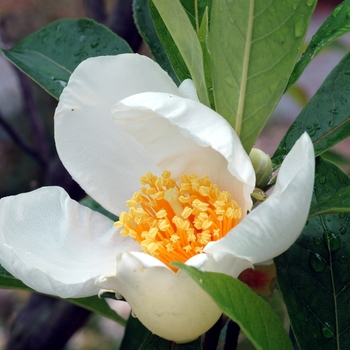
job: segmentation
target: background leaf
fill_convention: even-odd
[[[151,52],[153,57],[158,64],[167,72],[176,84],[179,85],[180,82],[175,73],[171,65],[168,57],[165,51],[157,34],[155,27],[153,23],[148,4],[148,0],[133,0],[133,6],[135,23],[144,41]]]
[[[274,313],[269,305],[246,285],[239,280],[223,274],[208,272],[202,272],[192,267],[179,263],[173,263],[173,265],[186,271],[214,300],[225,314],[237,323],[245,334],[253,343],[259,349],[274,349],[278,350],[287,349],[292,349],[292,345],[285,330],[278,318]]]
[[[210,45],[215,103],[217,112],[226,118],[239,135],[244,147],[248,153],[277,104],[283,93],[300,52],[312,13],[316,3],[315,0],[262,1],[252,0],[214,0],[212,5],[209,40]]]
[[[350,215],[343,213],[318,216],[309,219],[302,233],[294,245],[283,254],[275,259],[278,281],[289,315],[294,334],[301,349],[350,349],[350,315],[349,311],[350,293],[350,242],[349,236],[350,228]],[[321,159],[317,159],[313,204],[321,202],[350,185],[350,178],[332,163]]]
[[[90,57],[94,57],[104,55],[116,55],[122,53],[127,53],[132,51],[127,43],[107,28],[91,20],[87,19],[71,20],[73,19],[63,19],[55,22],[32,34],[20,42],[9,50],[1,50],[2,54],[11,62],[35,81],[52,96],[58,99],[72,72],[80,62]]]
[[[314,143],[315,154],[319,155],[325,151],[350,135],[350,100],[349,96],[350,90],[350,53],[348,53],[332,71],[316,93],[296,119],[282,140],[275,153],[272,158],[273,163],[275,168],[279,166],[298,138],[302,135],[306,130]]]
[[[350,6],[350,0],[346,0],[334,9],[332,13],[320,27],[312,38],[312,39],[307,48],[295,66],[287,86],[286,90],[295,83],[312,59],[327,45],[339,37],[350,31],[350,18],[349,14]]]
[[[166,2],[162,0],[152,0],[174,42],[184,61],[194,83],[200,100],[205,105],[209,106],[209,101],[205,81],[202,50],[196,33],[186,13],[179,0],[173,0],[170,2]],[[157,29],[159,35],[162,41],[162,33]],[[163,43],[165,48],[167,49],[166,43]],[[156,21],[155,26],[157,27]],[[177,69],[173,66],[175,70]]]

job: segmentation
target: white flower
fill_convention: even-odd
[[[234,201],[230,224],[223,224],[229,231],[224,238],[208,244],[213,238],[203,233],[201,237],[205,254],[197,254],[189,258],[185,263],[204,270],[225,273],[234,277],[253,264],[269,260],[285,251],[296,240],[306,221],[311,198],[314,174],[314,156],[312,143],[306,133],[299,139],[283,163],[274,191],[266,201],[246,216],[252,205],[250,196],[255,184],[255,175],[250,161],[233,129],[221,116],[198,102],[192,82],[188,80],[178,89],[165,72],[150,59],[134,54],[93,58],[85,61],[75,70],[61,96],[55,115],[55,139],[60,158],[72,176],[86,192],[107,209],[116,215],[128,210],[126,203],[140,187],[140,177],[150,172],[159,178],[167,170],[177,182],[183,174],[195,174],[200,178],[205,176],[222,191],[227,191]],[[112,290],[124,296],[141,322],[153,332],[164,338],[179,342],[189,342],[209,329],[220,316],[221,311],[207,294],[203,291],[182,271],[174,271],[156,257],[143,253],[139,243],[128,236],[122,236],[111,220],[71,200],[62,189],[51,187],[16,196],[3,198],[0,202],[0,263],[12,274],[37,291],[66,298],[95,295],[102,289]],[[219,224],[227,217],[217,208],[214,216]],[[175,235],[168,238],[169,250],[173,249],[173,243],[181,239]],[[204,217],[201,224],[210,231],[215,226]],[[142,242],[146,249],[156,249],[158,244]],[[175,202],[167,207],[168,213],[180,203],[176,196]],[[142,235],[149,237],[149,231]]]

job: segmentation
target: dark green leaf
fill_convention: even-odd
[[[139,350],[142,344],[148,337],[151,333],[138,319],[130,315],[127,321],[125,332],[120,348],[120,350]]]
[[[202,272],[192,267],[179,263],[173,263],[173,265],[186,271],[214,300],[225,314],[237,323],[245,334],[253,343],[259,349],[267,349],[271,350],[292,349],[292,345],[285,330],[278,318],[274,313],[270,306],[261,298],[254,293],[250,288],[239,280],[223,274],[207,272]]]
[[[148,0],[134,0],[133,3],[134,17],[136,25],[144,41],[150,50],[153,57],[156,61],[170,76],[177,85],[179,85],[179,81],[171,65],[168,57],[159,39],[155,28],[153,23],[148,4]]]
[[[142,350],[171,350],[171,342],[167,340],[161,338],[151,333],[148,334],[148,335],[141,345],[139,349]]]
[[[315,154],[319,155],[325,151],[350,135],[350,100],[349,96],[350,90],[350,53],[348,53],[334,69],[329,75],[311,100],[299,115],[282,140],[272,159],[276,169],[281,164],[286,155],[291,149],[298,138],[307,130],[314,144],[315,150]]]
[[[307,48],[294,68],[286,89],[295,83],[307,66],[316,55],[327,45],[339,37],[350,31],[350,0],[346,0],[334,9],[332,13],[321,26],[313,37]]]
[[[9,50],[1,50],[4,56],[16,66],[30,77],[46,90],[49,94],[58,99],[70,76],[79,63],[88,58],[105,55],[116,55],[122,53],[132,52],[128,44],[121,38],[116,35],[107,28],[91,20],[87,19],[71,20],[73,19],[64,19],[55,22],[25,38]]]
[[[316,3],[315,0],[260,1],[256,0],[215,0],[212,5],[209,38],[214,92],[216,111],[222,115],[233,127],[239,136],[245,149],[248,153],[282,96],[293,68],[300,54],[311,16]]]
[[[151,16],[159,38],[165,50],[170,62],[172,67],[176,74],[180,82],[186,79],[191,79],[191,75],[182,56],[179,51],[174,41],[155,6],[151,0],[149,0],[149,7]]]
[[[22,282],[14,277],[5,270],[1,264],[0,266],[0,288],[13,289],[17,289],[31,291],[33,290],[27,286]]]
[[[122,325],[126,325],[126,321],[113,310],[111,309],[105,299],[100,299],[100,298],[96,296],[92,296],[92,297],[72,299],[63,299],[72,303],[85,308],[93,312],[110,319]]]
[[[87,207],[104,215],[114,221],[118,221],[120,219],[115,215],[113,214],[108,211],[93,199],[91,197],[87,196],[81,200],[80,201],[79,203]]]
[[[349,311],[350,295],[349,285],[350,281],[350,215],[343,213],[318,216],[309,219],[302,233],[294,245],[283,254],[275,259],[278,281],[289,315],[294,334],[301,349],[350,349],[350,315]],[[334,195],[342,189],[350,186],[350,179],[332,164],[319,158],[316,164],[316,174],[319,174],[315,182],[313,204],[323,201],[327,198]],[[328,177],[323,179],[324,174]]]

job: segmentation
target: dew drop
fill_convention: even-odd
[[[328,123],[328,124],[331,128],[333,125],[333,120],[330,120]]]
[[[95,40],[91,43],[91,48],[97,48],[95,47],[99,46],[99,39]]]
[[[338,114],[338,110],[335,108],[333,109],[332,109],[329,111],[333,114]]]
[[[304,35],[306,26],[304,21],[302,18],[295,23],[294,33],[296,37],[297,38],[298,38]]]
[[[320,237],[314,237],[313,240],[315,244],[319,246],[320,245],[324,242],[323,241]]]
[[[297,3],[293,3],[292,6],[293,10],[296,10],[297,6]]]
[[[307,0],[306,2],[307,6],[311,7],[314,3],[316,1],[314,0]]]
[[[324,240],[325,240],[331,252],[338,250],[341,245],[341,239],[339,234],[330,231],[326,231],[323,236],[324,236]]]
[[[343,4],[338,5],[337,8],[336,6],[332,12],[332,16],[335,17],[336,17],[341,10],[343,6]]]
[[[346,232],[346,227],[343,226],[340,230],[340,232],[339,230],[340,234],[344,235]]]
[[[334,332],[335,332],[334,326],[327,322],[325,322],[325,323],[321,328],[322,335],[326,338],[332,338],[334,336]]]
[[[326,261],[317,253],[311,253],[310,256],[309,261],[310,265],[315,272],[320,272],[324,271],[327,265]]]
[[[345,213],[339,213],[339,218],[345,218],[346,214],[345,216]]]
[[[325,184],[326,182],[326,177],[325,176],[321,176],[320,178],[319,176],[319,183],[321,184]]]

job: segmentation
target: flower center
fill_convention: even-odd
[[[139,242],[144,252],[156,257],[174,270],[177,270],[168,264],[173,261],[185,262],[191,257],[202,252],[205,246],[211,241],[215,241],[225,236],[238,222],[241,216],[241,209],[235,201],[230,198],[230,194],[226,191],[220,191],[217,185],[211,183],[207,176],[200,178],[193,174],[181,176],[180,184],[176,183],[168,171],[164,171],[161,178],[149,173],[140,178],[140,182],[144,186],[126,203],[130,211],[121,213],[119,220],[115,224],[116,228],[123,227],[120,233],[125,236],[129,236]]]

